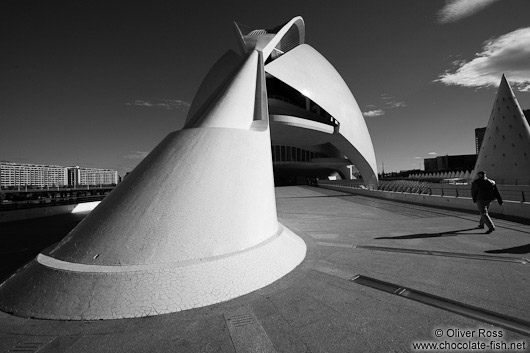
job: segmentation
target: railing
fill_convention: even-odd
[[[117,185],[78,185],[77,187],[67,186],[41,187],[22,186],[16,187],[5,188],[0,189],[0,194],[19,193],[29,193],[66,192],[80,191],[93,190],[110,190],[114,189]]]
[[[408,178],[409,181],[421,181],[433,183],[442,183],[447,182],[451,179],[459,179],[466,180],[466,177],[453,177],[446,175],[443,176],[439,175],[413,175]],[[530,186],[530,178],[516,178],[508,179],[494,178],[497,185],[523,186]],[[400,180],[404,181],[403,177],[398,177],[393,180]],[[468,178],[469,183],[470,182]]]
[[[376,190],[386,192],[403,193],[424,195],[444,197],[465,198],[471,199],[471,185],[458,185],[431,183],[426,182],[403,180],[395,180],[391,181],[380,181]],[[497,186],[504,201],[526,202],[530,202],[530,186],[502,185]],[[358,182],[353,180],[324,181],[318,180],[319,185],[324,185],[347,188],[354,189],[367,189]]]
[[[103,200],[107,195],[96,195],[92,196],[88,196],[73,198],[60,198],[48,200],[33,200],[24,202],[8,203],[0,204],[0,211],[6,211],[24,209],[37,208],[66,205],[81,203],[99,201]]]
[[[287,105],[281,103],[276,106],[269,107],[271,114],[281,114],[290,115],[301,118],[321,123],[335,127],[339,126],[340,122],[331,115],[328,116],[321,112],[319,115],[317,112],[305,109],[305,107],[300,106],[295,102],[283,96],[272,94],[268,96],[269,100],[274,100],[289,104]]]

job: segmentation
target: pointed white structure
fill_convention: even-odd
[[[203,101],[183,130],[169,134],[104,201],[59,243],[45,250],[32,261],[0,285],[0,309],[20,316],[50,319],[110,319],[149,316],[199,307],[231,299],[266,286],[294,269],[305,258],[306,246],[300,238],[278,223],[276,212],[263,52],[253,49],[241,58],[228,75],[216,78],[219,84],[215,90],[198,98]]]
[[[496,97],[472,176],[474,180],[478,171],[486,171],[488,177],[493,179],[502,184],[515,185],[519,182],[528,183],[530,176],[530,127],[516,98],[505,76],[503,74]]]

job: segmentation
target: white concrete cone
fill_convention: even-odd
[[[498,89],[482,144],[477,159],[472,177],[474,180],[478,171],[486,171],[488,177],[501,184],[508,185],[527,184],[530,177],[530,127],[518,102],[504,74]]]
[[[167,136],[104,201],[60,242],[44,251],[0,286],[0,309],[19,316],[52,319],[104,319],[139,317],[179,311],[225,301],[264,287],[288,273],[304,259],[306,251],[305,243],[277,221],[263,65],[261,53],[253,51],[235,75],[227,81],[226,87],[193,125]]]

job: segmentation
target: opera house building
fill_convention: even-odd
[[[304,22],[299,16],[274,30],[248,30],[236,25],[242,52],[229,51],[216,62],[200,86],[183,129],[169,133],[115,189],[60,242],[44,250],[33,260],[0,285],[0,310],[24,317],[69,320],[92,320],[140,317],[181,311],[226,301],[265,287],[294,270],[305,259],[307,248],[303,239],[278,222],[274,181],[283,182],[338,174],[345,178],[350,178],[350,165],[354,165],[367,185],[377,184],[376,164],[372,142],[359,107],[344,81],[327,60],[305,42]]]
[[[351,179],[352,170],[357,169],[366,185],[375,185],[377,181],[377,170],[375,156],[371,139],[362,114],[355,99],[343,79],[331,64],[316,50],[305,42],[305,25],[302,17],[296,17],[286,24],[270,30],[258,29],[251,29],[235,23],[241,52],[228,51],[213,67],[201,86],[188,115],[188,122],[194,118],[211,95],[236,69],[250,52],[257,49],[263,52],[267,102],[268,107],[275,181],[277,185],[297,183],[305,183],[307,178],[317,178],[326,179],[330,176],[338,174],[342,179]]]

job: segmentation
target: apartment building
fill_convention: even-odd
[[[50,165],[19,163],[4,161],[0,161],[0,187],[4,189],[26,187],[38,188],[55,187],[100,186],[116,185],[118,182],[118,175],[117,171],[109,169],[88,168],[76,166],[74,167],[69,167],[54,165]]]

